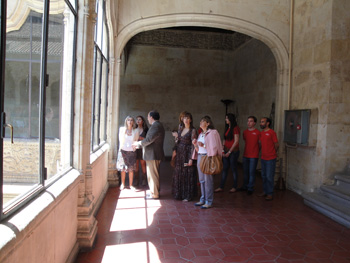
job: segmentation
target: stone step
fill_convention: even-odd
[[[335,221],[349,228],[350,228],[350,206],[345,206],[336,201],[331,199],[325,195],[320,192],[317,192],[313,193],[309,193],[303,194],[304,202],[307,205]]]
[[[350,175],[346,174],[336,174],[338,175],[334,175],[336,176],[334,177],[336,181],[335,184],[343,187],[348,187],[350,193]]]
[[[350,208],[350,186],[349,184],[349,189],[347,189],[344,187],[340,187],[337,185],[335,185],[329,186],[324,185],[320,187],[320,190],[329,198],[340,203],[341,204]]]

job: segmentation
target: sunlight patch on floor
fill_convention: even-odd
[[[126,262],[149,263],[156,263],[161,262],[159,258],[157,250],[155,246],[150,242],[136,242],[138,243],[123,244],[108,246],[105,249],[103,257],[101,262],[104,263]]]
[[[154,219],[154,215],[158,210],[161,206],[160,200],[145,200],[145,191],[133,191],[126,189],[121,192],[117,204],[111,225],[110,230],[111,232],[116,231],[121,231],[142,229],[146,229],[146,227],[151,225]]]

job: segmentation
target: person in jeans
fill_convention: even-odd
[[[223,144],[224,148],[223,157],[223,168],[220,185],[214,192],[222,192],[224,188],[228,174],[228,169],[229,171],[230,165],[233,175],[233,186],[228,192],[233,193],[237,191],[237,185],[238,175],[237,162],[240,154],[239,147],[239,143],[240,129],[237,124],[236,119],[234,114],[230,113],[226,114],[225,123],[226,121],[225,128]]]
[[[274,180],[276,162],[277,156],[277,152],[279,145],[276,133],[270,128],[271,122],[271,118],[264,117],[260,120],[261,136],[260,140],[261,146],[261,174],[263,182],[263,193],[258,196],[264,197],[268,201],[273,200]]]
[[[245,141],[245,145],[243,159],[244,183],[242,187],[247,189],[247,194],[250,195],[254,192],[255,179],[255,175],[256,169],[258,163],[260,147],[259,148],[260,132],[257,128],[256,130],[255,126],[258,119],[254,116],[249,116],[247,120],[247,129],[243,133],[243,140]]]
[[[198,139],[194,139],[192,142],[195,147],[195,151],[191,159],[197,159],[197,163],[198,175],[201,188],[201,194],[200,201],[194,204],[197,206],[201,206],[202,209],[207,209],[212,207],[213,200],[214,194],[213,179],[213,175],[203,173],[200,168],[200,164],[201,158],[205,155],[209,156],[213,156],[222,155],[222,146],[220,136],[218,132],[214,127],[212,120],[209,116],[204,116],[200,122],[200,127],[202,131],[199,135]]]

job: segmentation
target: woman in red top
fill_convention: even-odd
[[[237,124],[236,119],[234,114],[228,113],[225,119],[226,123],[225,126],[225,130],[223,144],[224,148],[223,159],[223,169],[222,176],[219,188],[218,188],[213,192],[222,192],[224,188],[230,166],[233,174],[233,186],[228,192],[233,193],[237,191],[237,178],[238,176],[237,163],[239,155],[239,143],[240,129]]]

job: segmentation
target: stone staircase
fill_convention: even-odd
[[[345,173],[335,175],[335,181],[334,185],[329,186],[325,185],[321,186],[319,190],[315,192],[303,194],[304,203],[312,208],[339,223],[350,229],[350,173]]]

